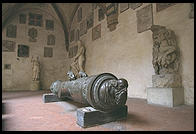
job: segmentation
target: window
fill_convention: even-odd
[[[41,28],[42,24],[42,15],[38,14],[29,13],[29,25],[40,26]]]

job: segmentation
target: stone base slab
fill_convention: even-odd
[[[32,81],[31,86],[31,90],[34,91],[40,90],[40,81]]]
[[[58,96],[53,93],[49,93],[47,94],[43,94],[43,101],[44,103],[55,102],[62,101],[57,97]]]
[[[109,113],[104,112],[97,110],[92,107],[86,107],[77,109],[77,124],[80,126],[85,128],[86,127],[90,127],[103,124],[110,122],[116,121],[119,120],[126,119],[127,115],[127,107],[126,105],[122,107],[117,110],[113,111]]]
[[[147,103],[150,104],[156,104],[168,107],[172,107],[184,104],[184,89],[182,88],[161,88],[149,87],[151,88],[147,88]]]

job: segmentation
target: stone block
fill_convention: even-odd
[[[31,86],[31,90],[34,91],[40,90],[40,81],[32,81]]]
[[[147,88],[147,103],[150,104],[156,104],[168,107],[172,107],[184,104],[184,89],[182,88],[161,88],[149,87],[151,88]]]
[[[77,124],[82,127],[87,128],[85,127],[90,127],[103,124],[119,120],[126,119],[127,115],[127,107],[126,105],[114,111],[110,112],[109,113],[105,112],[95,109],[92,107],[86,107],[77,109]]]
[[[49,93],[47,94],[43,94],[43,101],[44,103],[55,102],[62,101],[57,97],[58,96],[53,93]]]
[[[178,74],[165,74],[161,75],[152,75],[152,81],[153,87],[169,88],[177,88],[182,87],[181,82],[182,84],[181,80],[181,76]]]

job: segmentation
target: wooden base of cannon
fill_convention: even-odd
[[[128,110],[126,105],[122,107],[115,111],[113,111],[109,113],[104,112],[97,110],[92,107],[86,107],[77,109],[77,124],[82,127],[84,128],[89,127],[90,127],[103,124],[119,120],[126,119],[128,111],[126,110]]]

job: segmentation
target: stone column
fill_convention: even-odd
[[[153,39],[153,58],[152,63],[155,71],[155,75],[152,75],[152,86],[154,87],[148,87],[147,90],[147,100],[148,104],[156,104],[169,107],[173,107],[184,103],[184,90],[182,86],[182,82],[180,72],[179,74],[180,57],[179,50],[177,46],[176,38],[175,33],[171,30],[165,28],[165,27],[157,25],[153,25],[151,28]]]

